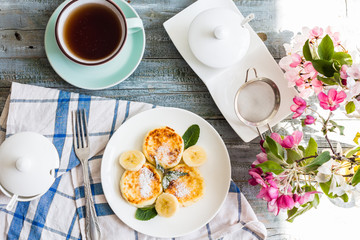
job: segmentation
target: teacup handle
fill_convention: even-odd
[[[128,33],[130,34],[138,32],[138,31],[143,29],[144,27],[143,28],[143,23],[141,19],[136,17],[132,18],[127,18],[126,20]]]

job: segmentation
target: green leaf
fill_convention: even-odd
[[[304,45],[303,48],[303,54],[305,58],[307,61],[311,61],[313,60],[312,55],[310,50],[309,41],[310,40],[307,40]]]
[[[325,60],[321,60],[321,59],[319,60],[312,60],[312,64],[315,69],[316,70],[320,73],[327,77],[333,77],[335,72],[335,68],[334,70],[332,62]]]
[[[324,194],[328,197],[332,199],[339,197],[345,202],[349,201],[348,200],[348,195],[346,194],[344,194],[340,196],[337,195],[332,193],[329,193],[331,181],[331,178],[329,181],[324,183],[320,183],[320,186]]]
[[[360,151],[360,146],[359,146],[357,147],[356,147],[347,152],[346,155],[347,158],[351,157],[356,153]]]
[[[283,147],[270,137],[268,136],[266,136],[266,139],[263,145],[266,150],[267,154],[269,152],[271,152],[278,158],[283,160],[284,158],[284,151]]]
[[[151,219],[155,217],[157,214],[157,213],[154,206],[150,207],[138,208],[135,213],[135,218],[142,221],[146,221]]]
[[[284,171],[284,170],[281,165],[273,161],[267,160],[269,161],[264,162],[260,164],[256,165],[256,167],[260,167],[264,173],[269,172],[271,172],[277,175]]]
[[[157,157],[155,156],[154,156],[156,168],[157,169],[163,173],[165,172],[165,169],[160,165]]]
[[[352,179],[352,184],[353,186],[357,185],[360,181],[360,168],[359,168],[354,175]]]
[[[293,222],[295,218],[301,215],[306,212],[312,208],[312,206],[310,202],[309,202],[305,204],[304,204],[302,208],[298,209],[296,208],[296,210],[293,210],[295,207],[291,210],[289,210],[288,211],[288,219],[287,217],[286,221],[291,222]],[[290,214],[289,212],[290,211]]]
[[[351,55],[347,54],[349,53],[341,52],[335,52],[332,57],[335,60],[339,62],[341,66],[344,65],[346,65],[351,66],[353,62],[352,59]]]
[[[320,59],[325,60],[331,60],[334,53],[334,45],[332,40],[329,35],[326,35],[322,40],[318,48],[318,52]]]
[[[317,170],[317,168],[323,164],[331,159],[330,153],[327,150],[319,155],[308,164],[309,165],[304,166],[304,170],[307,172],[311,172]]]
[[[328,85],[338,85],[338,82],[332,77],[327,78],[323,77],[322,77],[318,75],[317,78],[318,80]]]
[[[284,160],[274,155],[274,153],[270,152],[268,153],[267,154],[267,159],[271,161],[273,161],[279,164],[283,164],[284,162]]]
[[[355,105],[353,101],[351,101],[347,103],[345,107],[346,113],[349,114],[355,111]]]
[[[184,141],[184,149],[186,149],[196,144],[199,138],[200,132],[200,128],[197,124],[193,124],[195,125],[190,126],[186,131],[182,137]]]
[[[302,155],[298,152],[294,150],[290,149],[286,149],[287,153],[287,163],[291,164],[292,163],[302,158]]]
[[[163,177],[162,182],[163,190],[165,191],[168,187],[171,182],[176,180],[180,177],[183,176],[188,175],[188,173],[179,171],[167,171]]]
[[[312,138],[310,138],[308,144],[307,148],[305,150],[304,157],[308,157],[317,155],[318,146],[316,141]],[[310,158],[308,159],[304,159],[306,160],[302,161],[302,165],[308,165],[308,163],[312,161],[315,158]]]
[[[337,128],[339,130],[340,134],[340,135],[344,135],[344,128],[346,127],[337,124],[335,121],[331,120],[329,121],[333,126],[333,127]]]

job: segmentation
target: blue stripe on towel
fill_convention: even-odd
[[[115,130],[115,127],[117,119],[119,104],[119,100],[116,100],[114,110],[114,115],[111,129],[109,138],[111,138],[111,137],[113,134]]]
[[[98,204],[94,204],[97,216],[104,216],[113,215],[114,213],[110,207],[107,203],[102,203]],[[79,220],[85,217],[85,211],[86,213],[85,206],[82,206],[77,208],[77,212],[79,219]]]
[[[8,239],[19,239],[20,234],[26,218],[26,214],[27,214],[30,203],[31,202],[18,202],[17,205],[14,215],[14,216],[11,222],[8,233]]]
[[[68,233],[66,237],[66,240],[67,240],[71,237],[71,233],[73,229],[75,222],[76,219],[78,215],[77,216],[77,211],[75,211],[72,221],[69,228]]]
[[[13,216],[13,218],[15,218],[23,220],[30,224],[34,223],[35,225],[39,225],[39,223],[33,221],[28,218],[24,218],[22,215],[14,213],[15,212],[8,211],[5,209],[0,209],[3,211],[8,214]],[[65,237],[66,235],[66,234],[62,232],[46,226],[42,227],[46,230],[51,231],[49,232],[55,233],[61,236]],[[12,236],[8,236],[7,239],[9,240],[16,239],[20,239],[18,238],[13,238]],[[79,238],[71,236],[70,239],[74,240],[78,240]]]
[[[41,235],[46,219],[48,213],[55,195],[55,191],[48,191],[41,197],[38,203],[29,235],[28,239],[40,239]],[[66,133],[67,129],[67,122],[68,118],[69,106],[70,92],[60,91],[56,113],[54,131],[55,134],[60,133]],[[65,139],[61,138],[54,138],[53,143],[58,152],[61,160],[61,158],[64,145]],[[61,175],[60,177],[56,178],[52,186],[53,189],[57,189],[61,179]],[[33,224],[36,222],[37,224]]]
[[[93,195],[104,195],[101,183],[95,183],[90,185],[92,192]],[[84,186],[80,186],[76,188],[75,189],[75,196],[76,200],[82,198],[84,198],[85,195],[84,190]]]
[[[139,239],[138,232],[135,230],[134,229],[135,240],[138,240]]]
[[[127,119],[129,115],[130,107],[131,102],[129,100],[127,103],[125,115],[122,123],[124,123]]]
[[[212,240],[211,233],[211,231],[209,223],[207,223],[206,226],[209,240]]]

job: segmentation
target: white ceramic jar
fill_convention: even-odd
[[[55,168],[59,168],[59,155],[54,145],[45,137],[37,133],[31,132],[21,132],[11,136],[4,141],[0,147],[0,190],[11,199],[7,206],[8,210],[12,209],[16,201],[29,201],[38,198],[48,191],[55,179]]]

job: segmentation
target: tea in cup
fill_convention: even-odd
[[[67,3],[60,13],[57,19],[55,29],[55,33],[57,44],[64,55],[74,62],[85,65],[99,65],[107,62],[116,56],[122,49],[126,41],[128,34],[143,29],[143,25],[140,18],[126,18],[121,9],[111,0],[74,0]]]

